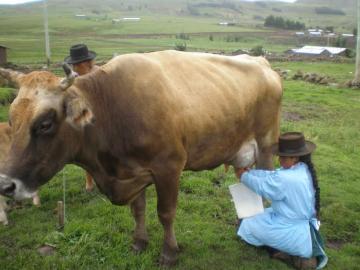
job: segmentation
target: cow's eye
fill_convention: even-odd
[[[51,133],[51,132],[53,129],[54,125],[52,120],[48,119],[49,120],[46,120],[40,123],[37,129],[37,133],[40,134],[47,134]]]
[[[31,131],[33,135],[53,135],[56,131],[57,124],[56,117],[56,111],[54,110],[50,110],[42,115],[38,117],[38,118],[34,123],[31,128]]]

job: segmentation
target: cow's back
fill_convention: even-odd
[[[173,51],[164,51],[146,54],[132,54],[117,57],[101,68],[102,72],[106,74],[106,81],[113,86],[105,91],[112,91],[112,106],[116,108],[116,112],[108,118],[115,119],[119,115],[126,116],[117,123],[112,122],[112,127],[121,125],[132,131],[132,135],[125,140],[140,140],[144,143],[151,142],[153,149],[155,140],[163,148],[170,147],[181,142],[187,154],[187,169],[201,169],[218,165],[233,156],[245,140],[255,137],[256,133],[266,132],[274,124],[271,115],[278,115],[282,93],[282,87],[280,78],[271,68],[266,59],[247,56],[232,57],[201,53],[188,53]],[[138,130],[142,136],[135,136]],[[124,118],[132,118],[127,123]],[[218,153],[214,159],[214,152]]]

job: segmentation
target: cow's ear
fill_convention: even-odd
[[[77,129],[83,129],[85,126],[93,124],[95,120],[95,118],[91,109],[88,103],[83,98],[77,97],[68,97],[65,101],[65,107],[66,121],[72,126]]]

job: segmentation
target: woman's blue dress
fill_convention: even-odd
[[[313,255],[311,234],[310,233],[310,222],[317,227],[317,221],[315,217],[314,200],[315,202],[314,191],[311,175],[305,163],[300,162],[288,169],[281,168],[274,171],[258,170],[251,170],[242,174],[241,181],[247,186],[258,194],[272,201],[272,207],[265,209],[264,213],[251,217],[243,219],[238,231],[240,237],[251,245],[260,246],[266,245],[287,253],[291,255],[309,258]]]

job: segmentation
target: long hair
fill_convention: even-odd
[[[315,193],[315,206],[316,216],[319,220],[320,214],[320,189],[318,185],[318,183],[316,171],[313,163],[311,158],[311,154],[307,154],[309,155],[301,156],[300,155],[299,160],[307,165],[310,172]]]

